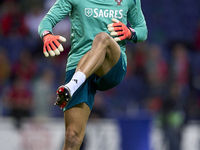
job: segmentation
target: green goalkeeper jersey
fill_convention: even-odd
[[[108,24],[112,23],[111,19],[115,18],[121,21],[122,23],[127,24],[127,19],[134,30],[135,30],[136,34],[132,42],[137,43],[135,42],[140,42],[146,40],[147,36],[147,29],[145,20],[141,8],[140,0],[57,0],[41,22],[38,29],[40,36],[42,36],[42,33],[46,30],[52,32],[52,28],[59,22],[63,19],[68,15],[70,19],[71,25],[71,49],[68,55],[67,67],[66,70],[75,69],[79,61],[84,54],[91,49],[92,43],[94,38],[97,34],[101,32],[105,32],[109,34],[107,27]],[[118,43],[121,48],[122,54],[126,61],[126,57],[125,50],[126,40],[118,42]]]

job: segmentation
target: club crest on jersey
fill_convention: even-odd
[[[114,0],[118,3],[116,4],[121,6],[121,4],[122,0]]]
[[[89,17],[93,14],[93,12],[92,8],[85,8],[85,14],[88,18]]]

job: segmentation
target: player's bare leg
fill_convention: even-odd
[[[77,105],[76,106],[69,109],[64,112],[65,124],[66,131],[65,136],[65,140],[63,150],[79,150],[83,140],[85,132],[85,128],[87,123],[90,112],[90,109],[87,104],[83,103]]]
[[[86,78],[87,78],[92,74],[94,73],[98,75],[98,76],[102,76],[106,74],[118,61],[120,57],[121,53],[121,51],[119,45],[106,33],[99,33],[94,39],[93,44],[91,50],[86,53],[81,59],[78,64],[76,71],[76,72],[80,71],[85,74]],[[85,132],[85,128],[87,123],[90,112],[90,109],[87,104],[83,103],[82,103],[65,111],[64,113],[66,130],[65,137],[65,141],[64,145],[63,150],[79,150],[83,140]]]

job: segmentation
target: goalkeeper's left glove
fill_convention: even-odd
[[[118,36],[113,39],[116,41],[121,41],[126,39],[128,40],[132,40],[134,38],[135,34],[135,33],[134,29],[130,28],[128,28],[125,24],[114,18],[111,19],[113,23],[112,23],[107,26],[108,30],[108,31],[112,32],[109,34],[112,36]]]

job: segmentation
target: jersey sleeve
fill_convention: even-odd
[[[42,34],[45,30],[50,31],[52,32],[52,28],[59,22],[65,18],[66,18],[66,17],[69,13],[70,12],[72,11],[72,0],[57,0],[53,6],[51,8],[40,23],[38,28],[38,32],[41,38],[42,36]]]
[[[135,43],[145,41],[147,38],[147,31],[148,33],[146,23],[141,7],[141,3],[140,0],[131,0],[131,5],[130,3],[129,7],[130,5],[127,18],[131,26],[135,31],[135,36],[132,41],[133,42]]]

